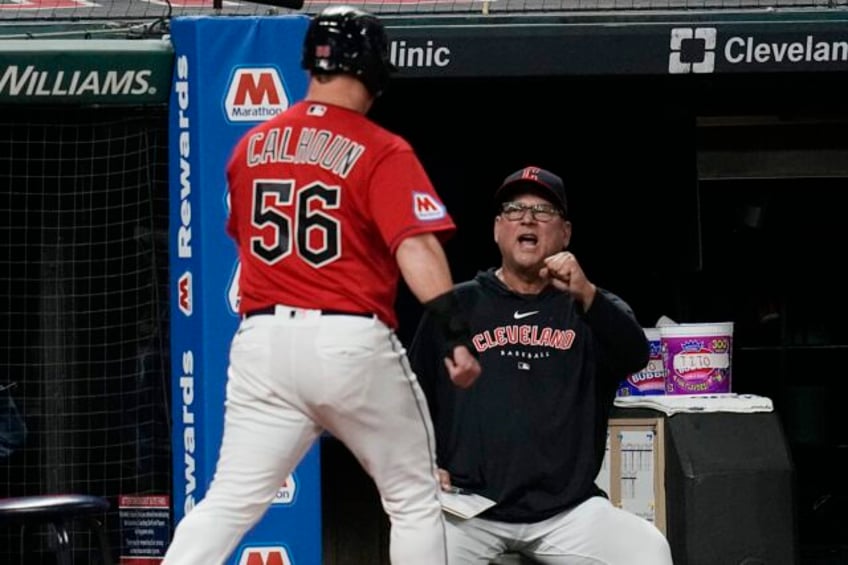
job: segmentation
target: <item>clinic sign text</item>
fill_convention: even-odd
[[[428,77],[489,77],[493,78],[543,76],[732,74],[736,73],[827,72],[848,70],[848,22],[837,20],[794,21],[790,19],[745,21],[697,21],[693,18],[692,24],[680,25],[679,18],[674,22],[619,21],[594,24],[540,21],[535,24],[411,26],[390,28],[392,61],[404,70],[397,79]]]

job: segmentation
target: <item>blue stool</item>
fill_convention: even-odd
[[[21,523],[21,564],[25,564],[25,535],[27,526],[33,524],[47,524],[55,536],[57,565],[72,565],[72,554],[68,526],[75,519],[83,517],[98,540],[103,565],[112,565],[111,550],[102,523],[95,516],[109,510],[109,503],[105,498],[89,495],[68,494],[64,495],[44,495],[16,497],[0,499],[0,523]]]

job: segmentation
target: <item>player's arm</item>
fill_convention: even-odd
[[[430,311],[440,329],[446,336],[449,350],[444,362],[451,380],[457,385],[464,388],[470,386],[479,375],[481,370],[478,362],[472,352],[472,348],[467,320],[462,316],[454,294],[452,278],[447,260],[442,247],[437,238],[431,232],[405,238],[399,245],[395,254],[397,263],[406,284],[419,301]]]
[[[396,259],[403,277],[412,292],[421,303],[426,303],[440,295],[452,290],[453,285],[452,278],[445,253],[437,238],[431,233],[424,233],[405,238],[399,245],[396,251]]]

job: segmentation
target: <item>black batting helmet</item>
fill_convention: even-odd
[[[390,73],[397,70],[390,60],[388,39],[382,24],[377,17],[363,10],[349,6],[331,6],[313,17],[306,34],[303,52],[302,67],[317,75],[348,74],[356,77],[362,82],[373,96],[379,96],[387,84]]]

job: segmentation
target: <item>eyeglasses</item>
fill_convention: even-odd
[[[504,217],[510,221],[517,221],[521,220],[525,217],[525,213],[529,210],[534,220],[540,222],[548,222],[561,214],[560,210],[554,206],[547,204],[540,204],[528,205],[517,202],[507,202],[502,205],[501,211]]]

